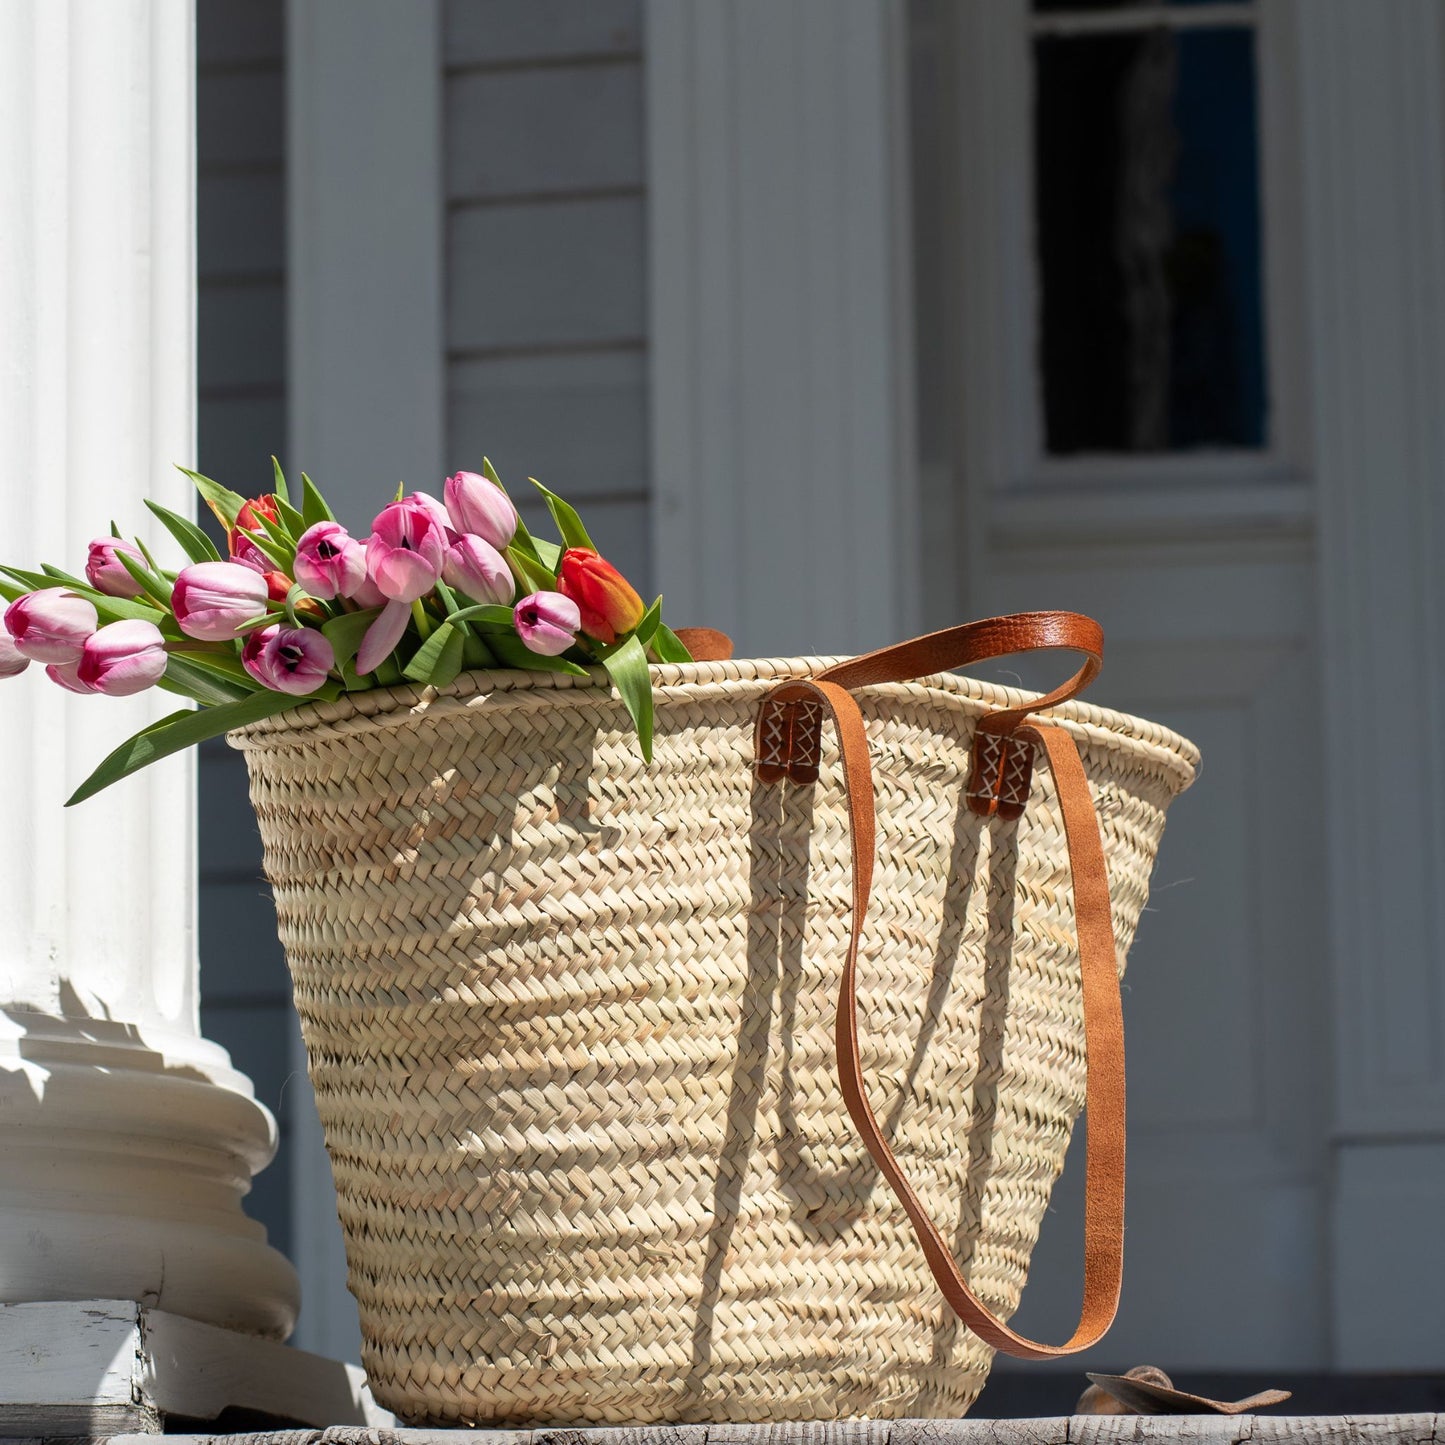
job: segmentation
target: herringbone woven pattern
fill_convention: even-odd
[[[544,673],[472,673],[440,694],[399,689],[306,708],[232,735],[244,752],[335,1178],[370,1377],[378,1399],[410,1421],[455,1424],[800,1419],[962,1414],[983,1384],[991,1353],[946,1313],[906,1220],[855,1137],[838,1091],[831,1028],[848,918],[850,842],[831,738],[816,788],[760,785],[751,774],[757,704],[778,678],[816,673],[824,659],[657,668],[657,757],[643,766],[621,702],[604,686]],[[1039,767],[1026,815],[1015,824],[982,822],[963,805],[974,720],[1017,695],[952,676],[861,691],[878,778],[878,872],[862,950],[864,1061],[878,1111],[935,1218],[950,1222],[976,1289],[1005,1318],[1015,1308],[1044,1209],[1083,1098],[1082,1027],[1065,848],[1049,773]],[[1195,750],[1164,729],[1074,703],[1054,713],[1078,739],[1100,811],[1122,966],[1144,899],[1167,802],[1193,778]]]

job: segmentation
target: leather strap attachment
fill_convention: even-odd
[[[1084,662],[1070,678],[1049,693],[1018,707],[995,710],[980,721],[975,737],[968,801],[973,812],[1012,820],[1023,814],[1031,784],[1034,745],[1018,735],[1018,727],[1031,713],[1071,699],[1089,685],[1102,667],[1103,634],[1098,622],[1076,613],[1041,612],[1007,615],[953,627],[843,661],[819,674],[817,681],[835,683],[847,689],[910,680],[1017,653],[1062,649],[1083,654]],[[821,750],[822,711],[785,683],[766,698],[758,719],[756,761],[758,776],[769,783],[785,777],[799,785],[816,781]]]

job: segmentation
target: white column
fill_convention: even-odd
[[[198,1035],[194,759],[173,759],[68,812],[63,799],[119,740],[176,705],[160,693],[125,701],[71,696],[48,682],[39,666],[0,687],[0,1303],[124,1298],[254,1335],[285,1338],[298,1308],[295,1274],[241,1210],[241,1197],[275,1150],[275,1123],[221,1049]],[[6,460],[4,559],[28,567],[48,560],[80,571],[87,541],[115,522],[171,555],[171,544],[141,505],[147,495],[184,513],[192,506],[191,488],[172,463],[195,464],[194,24],[190,0],[8,0],[0,9],[0,186],[8,216],[0,238],[0,453]]]
[[[716,625],[732,634],[742,654],[854,652],[900,639],[914,625],[919,603],[911,350],[903,4],[889,0],[648,0],[646,33],[650,300],[655,567],[675,623]]]
[[[343,522],[363,532],[400,481],[435,493],[445,474],[445,332],[443,306],[443,240],[446,204],[442,165],[442,29],[440,0],[287,0],[289,391],[291,469],[315,477]],[[287,1094],[293,1235],[306,1303],[294,1342],[342,1360],[359,1357],[360,1333],[355,1304],[346,1287],[346,1266],[332,1178],[298,1030],[291,1046],[295,1076]]]
[[[1435,0],[1366,5],[1354,0],[1312,0],[1299,28],[1310,327],[1313,342],[1324,696],[1331,877],[1321,896],[1331,924],[1335,1040],[1334,1332],[1337,1368],[1434,1370],[1445,1367],[1445,1259],[1437,1243],[1445,1208],[1445,766],[1440,722],[1445,701],[1445,410],[1445,189],[1445,18]]]

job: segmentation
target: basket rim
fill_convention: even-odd
[[[597,666],[584,678],[570,674],[521,670],[486,669],[464,672],[444,688],[407,684],[346,694],[334,701],[309,702],[227,733],[228,745],[242,751],[267,751],[335,737],[403,726],[415,721],[472,713],[479,708],[549,708],[565,705],[569,692],[589,693],[611,686],[607,671]],[[657,710],[676,703],[696,703],[699,688],[716,689],[721,695],[751,694],[760,699],[776,682],[812,676],[845,659],[829,655],[650,665]],[[1178,776],[1181,790],[1193,780],[1201,758],[1196,746],[1178,733],[1158,723],[1076,699],[1037,714],[1065,726],[1080,741],[1152,755],[1155,764]],[[915,697],[920,693],[946,695],[966,713],[977,715],[1034,699],[1038,694],[949,672],[905,682],[878,684],[856,690],[860,698]]]

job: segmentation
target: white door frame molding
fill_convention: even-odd
[[[1346,0],[1313,0],[1299,39],[1309,302],[1312,339],[1327,793],[1335,1047],[1336,1212],[1334,1227],[1336,1365],[1349,1368],[1438,1369],[1445,1365],[1445,1269],[1426,1246],[1445,1214],[1445,891],[1445,765],[1440,758],[1439,723],[1445,698],[1445,581],[1439,562],[1445,547],[1445,419],[1439,400],[1445,389],[1445,88],[1445,18],[1432,0],[1369,7]]]
[[[289,0],[287,11],[288,185],[289,463],[314,475],[345,524],[363,530],[400,482],[434,492],[443,477],[445,398],[443,107],[441,0]],[[357,1359],[359,1332],[354,1303],[345,1288],[345,1267],[334,1192],[298,1034],[292,1036],[296,1077],[287,1090],[294,1250],[302,1282],[303,1307],[295,1343],[333,1358]]]
[[[751,5],[732,0],[648,0],[646,37],[654,566],[672,618],[730,631],[743,654],[854,652],[896,640],[913,628],[919,605],[903,5],[897,0],[791,0],[787,5]]]

